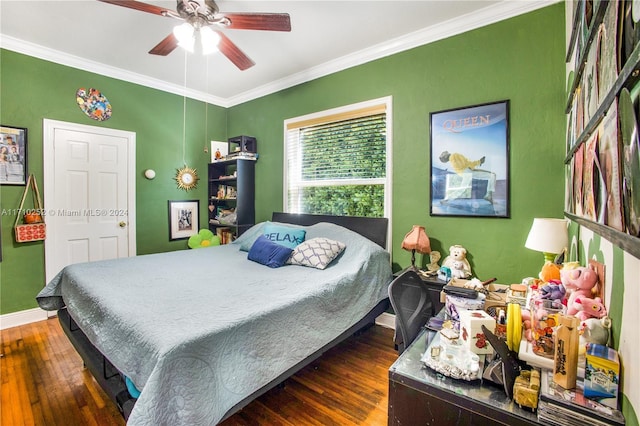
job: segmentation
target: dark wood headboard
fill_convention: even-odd
[[[382,247],[386,249],[388,225],[388,218],[375,218],[351,216],[318,215],[310,214],[299,214],[279,212],[273,212],[271,221],[295,224],[303,226],[309,226],[321,222],[327,222],[342,226],[364,236]]]

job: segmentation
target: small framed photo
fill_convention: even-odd
[[[509,100],[430,113],[431,159],[431,185],[430,216],[456,216],[509,218]]]
[[[1,125],[0,128],[0,185],[25,185],[27,180],[27,129],[18,127],[8,126]]]
[[[199,200],[184,200],[182,201],[168,201],[169,215],[169,241],[186,239],[199,232]]]
[[[224,160],[228,154],[228,142],[211,141],[211,162],[214,162]]]

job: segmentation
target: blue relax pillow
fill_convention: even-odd
[[[265,236],[261,234],[256,240],[249,251],[248,255],[248,259],[273,268],[281,267],[285,265],[293,250],[292,249],[271,241]]]
[[[267,223],[264,228],[263,234],[270,240],[283,246],[293,249],[297,246],[305,241],[306,230],[302,229],[279,225],[272,223]]]

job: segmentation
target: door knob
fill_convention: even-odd
[[[126,227],[126,222],[124,221],[120,221],[119,223],[119,227],[123,228]]]

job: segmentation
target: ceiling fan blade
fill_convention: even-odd
[[[224,55],[241,70],[245,70],[251,67],[255,64],[245,53],[241,51],[239,47],[234,43],[220,31],[216,31],[220,36],[220,41],[218,47],[220,51]]]
[[[257,30],[279,31],[283,31],[287,32],[291,31],[291,27],[289,14],[283,13],[224,13],[223,15],[230,20],[230,25],[226,28],[234,29]]]
[[[137,1],[131,0],[97,0],[106,3],[116,5],[133,9],[162,16],[170,15],[173,11],[164,8],[149,4]]]
[[[151,54],[163,56],[166,56],[174,50],[178,45],[178,41],[174,34],[172,32],[166,37],[152,49],[148,52]]]

